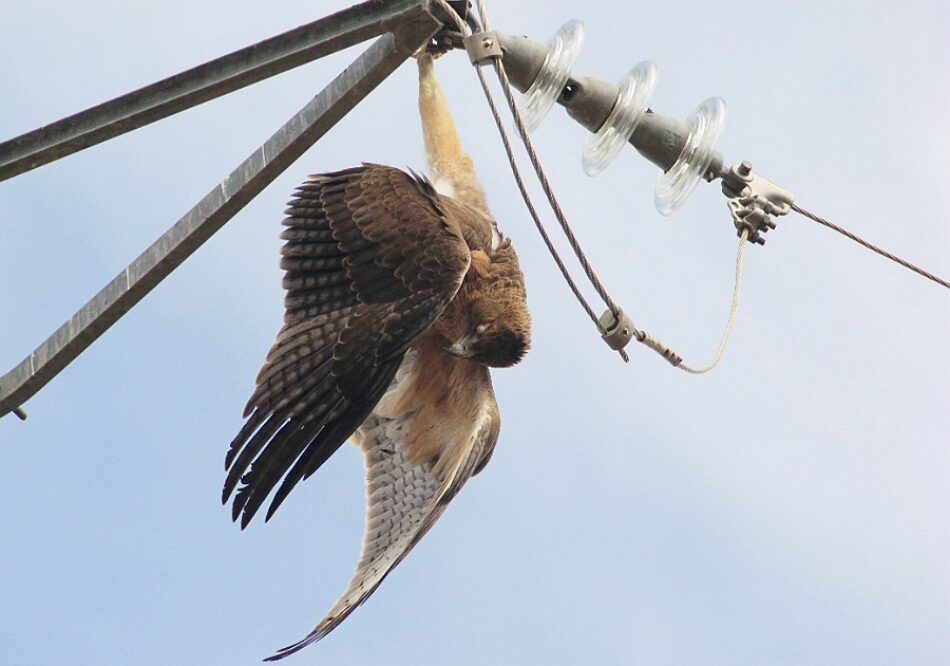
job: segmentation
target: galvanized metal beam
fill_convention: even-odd
[[[199,104],[358,43],[417,21],[427,22],[429,0],[371,0],[239,50],[4,142],[0,144],[0,181],[14,176]]]
[[[428,40],[442,24],[428,13],[423,13],[394,27],[394,32],[379,39],[320,93],[114,279],[16,367],[0,379],[0,417],[17,409],[64,368],[281,173],[392,72],[413,52]]]

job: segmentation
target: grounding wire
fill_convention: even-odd
[[[677,367],[690,374],[696,375],[705,374],[717,366],[722,357],[729,340],[736,318],[741,290],[744,249],[749,235],[749,230],[744,228],[740,237],[736,258],[735,273],[735,282],[729,316],[717,350],[711,362],[701,368],[693,368],[685,364],[680,363]]]

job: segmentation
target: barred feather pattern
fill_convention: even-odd
[[[375,413],[364,422],[355,436],[363,453],[366,470],[367,508],[362,550],[356,570],[343,593],[327,614],[304,639],[282,649],[264,661],[275,661],[290,655],[323,638],[344,620],[375,591],[389,573],[413,548],[441,515],[450,500],[473,474],[493,448],[498,431],[497,406],[489,389],[476,397],[485,403],[482,418],[473,424],[464,444],[465,455],[455,461],[453,468],[440,473],[436,459],[430,459],[420,464],[410,461],[408,452],[416,411],[411,410],[392,418]],[[410,352],[382,401],[388,403],[399,402],[401,393],[411,385],[413,372],[425,369],[417,366],[418,356]]]
[[[246,423],[232,443],[225,462],[228,472],[222,494],[223,502],[233,495],[232,516],[245,527],[278,484],[266,516],[270,518],[297,483],[313,474],[359,426],[388,387],[407,349],[438,317],[458,291],[470,264],[470,253],[457,224],[443,209],[438,195],[426,179],[381,165],[364,166],[312,177],[298,189],[287,210],[281,264],[285,271],[285,321],[257,379],[257,385],[245,409]]]
[[[270,657],[271,662],[292,654],[328,634],[368,597],[428,531],[466,481],[486,465],[497,441],[500,423],[488,365],[503,367],[517,363],[529,345],[530,318],[527,312],[523,277],[510,242],[502,237],[487,212],[439,194],[425,178],[389,167],[366,164],[360,167],[312,177],[298,189],[287,210],[281,255],[286,293],[284,322],[261,370],[245,411],[246,422],[227,451],[223,503],[233,497],[232,516],[244,529],[273,492],[264,520],[268,520],[298,483],[310,477],[350,436],[363,449],[367,477],[367,515],[361,556],[352,579],[330,611],[305,638]],[[470,339],[476,330],[484,334],[476,356],[448,354],[448,348],[461,339]]]

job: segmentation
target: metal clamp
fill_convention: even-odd
[[[494,31],[488,32],[478,32],[464,38],[463,42],[465,49],[469,56],[471,63],[479,65],[486,64],[491,58],[503,58],[503,53],[498,36]]]
[[[636,328],[631,320],[622,310],[618,308],[616,315],[608,309],[599,319],[599,321],[604,330],[602,337],[611,349],[616,350],[623,350],[636,333]]]
[[[748,242],[764,245],[765,239],[761,236],[777,226],[769,216],[782,216],[789,212],[794,198],[793,194],[769,180],[752,172],[751,162],[744,161],[722,172],[722,191],[729,199],[727,203],[739,236],[744,231],[748,231]]]

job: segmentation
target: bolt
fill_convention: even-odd
[[[488,49],[492,47],[493,45],[493,41],[489,38],[485,38],[482,43],[484,48]]]
[[[752,164],[748,161],[742,161],[738,166],[736,170],[738,174],[743,177],[748,176],[751,172]]]

